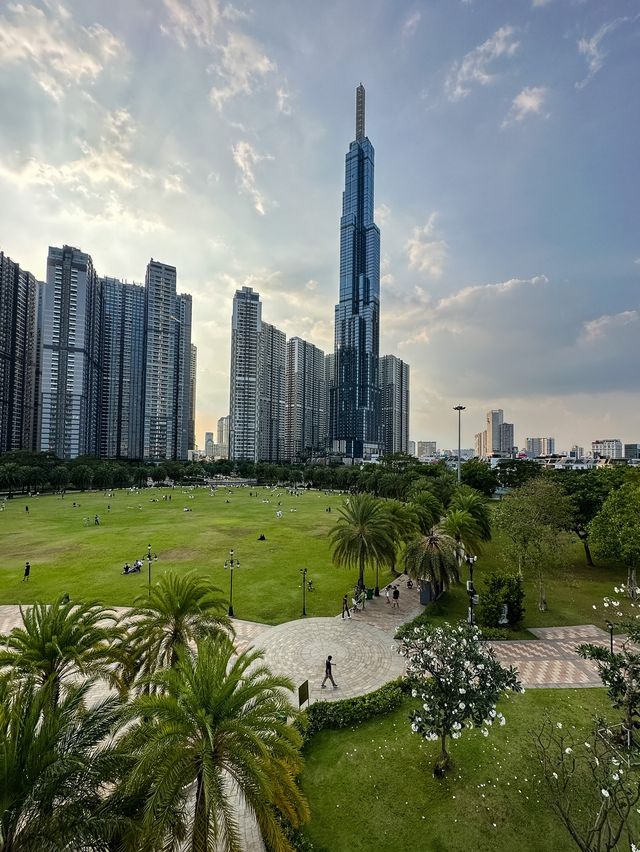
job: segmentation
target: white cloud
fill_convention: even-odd
[[[30,4],[10,3],[6,6],[9,15],[0,17],[0,64],[27,64],[39,86],[54,100],[60,101],[67,89],[75,86],[94,83],[107,65],[123,54],[124,47],[121,41],[105,27],[97,24],[87,27],[77,25],[71,18],[69,11],[61,4],[47,4],[46,10]]]
[[[504,127],[515,122],[522,121],[527,115],[543,115],[542,111],[547,93],[546,87],[526,87],[514,98],[509,113],[501,125]]]
[[[443,272],[444,263],[448,254],[448,244],[442,239],[437,237],[435,230],[435,221],[438,214],[432,213],[424,226],[418,226],[414,228],[411,235],[406,244],[409,269],[415,269],[428,277],[439,278]]]
[[[527,279],[513,278],[506,281],[490,284],[476,285],[465,287],[452,295],[441,299],[435,305],[435,312],[441,313],[474,302],[483,301],[487,298],[492,298],[528,286],[538,286],[550,283],[544,274]]]
[[[640,14],[632,17],[620,17],[612,20],[602,25],[591,38],[582,37],[578,42],[578,47],[579,53],[585,57],[587,64],[588,72],[586,77],[575,84],[576,88],[580,89],[584,88],[599,71],[603,66],[607,54],[601,46],[602,40],[608,35],[614,31],[623,23],[634,22],[640,17]]]
[[[615,314],[603,315],[595,319],[583,323],[582,331],[578,341],[584,343],[590,343],[604,338],[610,335],[619,333],[621,329],[633,324],[640,323],[640,310],[628,310]]]
[[[164,5],[167,12],[167,21],[160,26],[161,31],[175,40],[182,48],[186,48],[191,39],[199,46],[212,48],[215,44],[215,37],[218,27],[223,16],[223,10],[218,0],[164,0]]]
[[[459,63],[455,63],[445,83],[445,87],[450,101],[456,101],[462,99],[470,93],[472,84],[486,85],[492,82],[496,75],[489,70],[489,66],[501,57],[512,57],[519,47],[519,41],[515,38],[516,28],[509,25],[502,26],[482,44],[470,51]]]
[[[634,264],[640,265],[640,257],[639,257],[635,259],[634,260]]]
[[[234,162],[239,170],[239,178],[241,189],[253,199],[254,206],[256,210],[260,215],[264,215],[266,211],[265,207],[266,200],[263,194],[257,188],[254,168],[256,164],[264,160],[271,160],[273,157],[261,154],[256,151],[248,141],[239,141],[232,149]]]
[[[386,203],[381,203],[376,206],[374,213],[374,217],[377,224],[382,227],[388,223],[390,219],[391,215],[391,209]]]
[[[292,96],[285,84],[277,88],[276,93],[278,111],[284,115],[288,116],[292,114],[292,109],[291,104]]]
[[[416,10],[407,17],[402,25],[402,37],[407,38],[413,36],[417,29],[421,19],[421,11]]]
[[[220,111],[226,102],[240,94],[250,95],[263,78],[269,74],[276,71],[276,66],[263,51],[259,43],[250,37],[236,32],[230,32],[226,44],[221,47],[221,59],[219,63],[211,68],[221,79],[221,85],[213,87],[210,93],[211,101]]]

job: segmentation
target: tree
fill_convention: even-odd
[[[91,602],[75,604],[65,598],[60,596],[52,605],[37,603],[27,610],[20,609],[23,627],[14,627],[7,636],[0,637],[0,669],[8,669],[25,678],[35,678],[36,682],[50,687],[51,699],[55,705],[59,700],[62,687],[66,687],[79,677],[97,676],[113,681],[113,665],[115,661],[113,644],[120,634],[113,611]]]
[[[437,525],[444,512],[443,506],[434,494],[431,491],[425,490],[414,494],[411,505],[415,512],[419,526],[421,532],[426,535],[432,531]]]
[[[630,482],[609,494],[600,511],[589,526],[589,533],[594,551],[600,557],[621,561],[626,565],[628,574],[627,587],[634,592],[637,587],[636,570],[640,563],[640,483]]]
[[[67,488],[69,483],[69,475],[67,470],[63,465],[58,465],[52,469],[49,475],[49,479],[53,489],[64,492]]]
[[[509,575],[494,571],[483,577],[485,590],[480,597],[480,604],[478,608],[478,619],[483,626],[494,628],[499,628],[503,626],[503,607],[507,606],[506,615],[508,625],[513,628],[519,625],[524,615],[524,591],[521,577],[517,575]]]
[[[445,516],[440,523],[440,531],[455,540],[458,559],[460,565],[465,552],[476,554],[480,552],[481,544],[481,535],[479,527],[472,515],[468,511],[461,509],[455,509],[450,507]]]
[[[118,698],[110,697],[86,710],[85,702],[91,681],[71,687],[56,706],[52,706],[52,683],[42,685],[33,677],[19,678],[0,677],[0,839],[2,852],[38,852],[42,850],[107,849],[105,839],[117,826],[118,818],[102,806],[105,786],[117,781],[119,762],[111,740],[119,719]]]
[[[629,829],[630,818],[635,816],[635,809],[640,798],[640,784],[636,767],[626,767],[622,769],[617,750],[610,736],[611,732],[605,729],[593,733],[586,742],[564,729],[562,723],[548,720],[534,735],[534,744],[547,788],[549,804],[556,812],[580,852],[609,852],[623,847],[618,845],[623,837],[627,841],[625,848],[631,847],[632,852],[636,850]]]
[[[121,660],[130,663],[124,668],[126,685],[139,675],[149,675],[160,669],[174,666],[177,661],[179,649],[206,637],[213,637],[220,633],[233,632],[230,621],[225,612],[225,604],[217,588],[204,578],[193,572],[183,575],[170,572],[161,576],[159,582],[151,587],[151,596],[141,595],[136,601],[136,606],[123,617],[130,626],[128,632],[123,634]]]
[[[293,712],[285,693],[294,687],[288,679],[275,676],[261,663],[262,653],[253,651],[235,656],[232,642],[224,636],[198,641],[196,654],[181,646],[175,667],[157,672],[151,677],[152,694],[134,699],[130,712],[132,726],[120,742],[120,750],[133,758],[134,764],[124,786],[124,793],[136,797],[144,793],[143,829],[149,840],[145,848],[169,848],[167,841],[171,835],[184,837],[190,852],[212,852],[241,849],[238,825],[233,803],[234,787],[255,818],[267,846],[277,852],[288,852],[293,848],[285,837],[276,814],[284,817],[295,827],[308,819],[308,806],[295,781],[302,767],[300,734],[286,720]]]
[[[140,488],[146,486],[148,475],[148,471],[146,467],[142,466],[136,466],[133,470],[132,477],[134,485]]]
[[[407,544],[403,554],[404,571],[418,583],[431,582],[434,586],[437,592],[448,587],[459,580],[459,562],[457,546],[455,539],[437,530],[432,530],[429,534],[418,537]]]
[[[338,511],[339,517],[329,534],[333,561],[338,567],[358,568],[358,589],[364,589],[364,574],[366,565],[394,565],[396,553],[395,531],[390,525],[381,501],[366,493],[351,496]]]
[[[505,691],[523,692],[515,668],[504,669],[491,648],[482,638],[477,626],[463,623],[453,626],[446,623],[440,626],[419,627],[402,640],[400,653],[408,659],[407,672],[416,685],[411,695],[419,698],[422,706],[410,714],[412,730],[428,741],[440,741],[440,754],[434,768],[434,774],[443,775],[452,763],[446,747],[448,738],[459,739],[464,728],[480,728],[486,737],[494,722],[501,725],[505,723],[503,714],[496,711],[496,704]]]
[[[87,465],[81,465],[74,466],[71,472],[71,478],[74,485],[82,491],[90,489],[93,481],[93,470]]]
[[[494,494],[500,483],[496,471],[492,468],[490,464],[479,459],[474,458],[468,460],[461,465],[461,482],[490,498]]]
[[[21,469],[18,464],[12,462],[8,462],[0,466],[0,485],[7,488],[9,498],[13,497],[13,491],[21,485]]]
[[[518,488],[541,475],[543,471],[541,467],[537,462],[527,459],[502,459],[497,463],[496,472],[499,482],[503,487],[510,488]]]
[[[538,582],[538,607],[541,612],[547,609],[545,581],[549,569],[561,564],[565,542],[563,535],[570,521],[571,509],[569,499],[559,485],[549,479],[540,477],[532,480],[506,496],[497,507],[495,514],[495,524],[505,535],[504,556],[510,567],[516,568],[519,574],[532,574]]]
[[[468,512],[473,518],[477,525],[481,541],[485,542],[491,540],[491,517],[487,500],[482,493],[464,485],[456,490],[450,504],[450,509],[459,509]]]

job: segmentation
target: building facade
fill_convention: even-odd
[[[551,437],[541,437],[539,438],[526,438],[526,452],[528,456],[535,457],[551,455],[555,455],[555,439]]]
[[[145,291],[143,286],[123,282],[117,279],[104,277],[100,281],[103,304],[103,320],[101,328],[99,434],[99,455],[106,458],[142,459],[145,353]]]
[[[407,453],[409,446],[410,372],[409,365],[402,360],[392,355],[381,356],[379,363],[381,398],[381,449],[384,454],[401,453]]]
[[[214,454],[214,432],[205,432],[204,439],[204,453],[207,458],[213,458]]]
[[[23,449],[37,449],[37,387],[40,371],[38,329],[41,285],[32,274],[24,270],[0,250],[0,453]]]
[[[99,455],[100,350],[103,317],[102,288],[90,256],[74,247],[64,246],[62,248],[50,247],[47,260],[47,277],[43,300],[42,339],[42,365],[40,399],[40,451],[53,453],[62,459],[73,459],[81,455]]]
[[[197,347],[191,343],[190,379],[190,404],[189,425],[188,429],[189,433],[189,437],[188,450],[196,450],[195,428],[196,430],[196,399],[197,377]]]
[[[511,423],[506,423],[504,422],[500,424],[500,452],[504,454],[511,454],[514,450],[514,425]]]
[[[605,458],[620,459],[624,457],[623,452],[623,446],[621,440],[617,439],[599,439],[592,442],[592,452],[593,456],[598,456]]]
[[[339,301],[335,309],[335,378],[330,391],[330,443],[332,451],[354,459],[369,458],[378,452],[380,439],[379,325],[380,321],[380,232],[374,221],[374,148],[365,134],[365,89],[359,84],[356,94],[356,138],[350,145],[345,164],[345,181],[340,228],[340,278]]]
[[[286,385],[285,379],[286,365],[286,335],[270,323],[262,322],[259,337],[259,406],[258,427],[259,431],[257,460],[272,463],[285,459]]]
[[[323,352],[312,344],[298,337],[293,337],[287,343],[286,380],[286,400],[285,459],[294,462],[310,459],[314,454],[325,452],[326,402],[325,357]]]
[[[228,451],[229,443],[230,417],[229,414],[219,418],[217,422],[217,429],[216,438],[219,445],[225,446]]]
[[[174,443],[173,457],[182,460],[187,460],[191,442],[192,406],[192,351],[191,336],[192,314],[192,297],[188,294],[178,294],[176,298],[176,324],[175,337],[176,341],[175,370],[175,400],[173,409],[174,423]]]
[[[430,458],[435,456],[437,452],[437,441],[417,441],[417,454],[419,459],[426,458]]]
[[[262,309],[259,294],[246,286],[235,292],[233,303],[231,342],[229,447],[229,458],[233,460],[241,460],[258,461],[258,448],[260,384],[259,358],[262,321],[261,314]]]
[[[631,460],[635,460],[640,459],[640,443],[624,443],[624,458]]]

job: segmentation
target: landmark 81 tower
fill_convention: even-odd
[[[335,308],[335,369],[331,390],[330,443],[332,451],[356,459],[366,459],[379,452],[380,434],[379,338],[380,290],[380,232],[374,221],[374,148],[365,134],[365,90],[361,83],[356,89],[356,135],[346,156],[345,169],[345,183],[340,231],[340,281],[339,302]]]

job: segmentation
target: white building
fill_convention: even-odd
[[[596,455],[604,458],[620,459],[624,458],[623,447],[621,440],[617,439],[599,439],[592,442],[592,453],[595,458]]]

